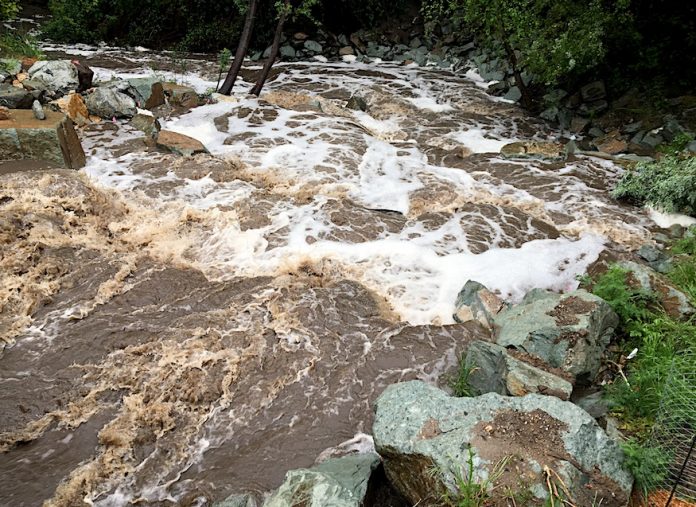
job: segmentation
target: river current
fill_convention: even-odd
[[[505,160],[499,148],[515,140],[553,140],[562,134],[524,113],[518,107],[487,95],[476,76],[384,63],[326,62],[278,64],[260,99],[245,96],[257,68],[246,67],[230,102],[205,105],[162,121],[164,127],[199,139],[211,153],[187,159],[157,150],[126,122],[105,121],[79,131],[89,161],[84,169],[0,173],[0,461],[1,505],[208,505],[238,491],[262,495],[280,484],[287,469],[310,466],[318,459],[348,449],[369,449],[373,401],[389,383],[416,378],[439,384],[471,340],[487,335],[477,324],[456,324],[452,317],[456,294],[468,279],[481,282],[512,303],[536,286],[561,292],[577,287],[577,278],[602,255],[626,251],[644,242],[653,223],[642,211],[618,205],[608,192],[623,170],[609,161],[580,156],[556,163]],[[214,88],[218,70],[204,59],[192,59],[184,72],[166,72],[165,56],[143,51],[46,47],[53,56],[79,57],[94,67],[99,78],[157,73],[203,90]],[[356,92],[369,103],[367,113],[343,108],[344,103]]]

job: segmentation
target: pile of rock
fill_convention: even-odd
[[[6,69],[0,75],[0,105],[10,110],[32,109],[35,117],[40,120],[46,117],[45,109],[61,112],[75,124],[81,126],[106,120],[129,119],[134,127],[144,132],[148,138],[154,139],[157,146],[179,154],[190,155],[207,151],[201,143],[189,137],[172,132],[161,132],[158,118],[183,113],[205,102],[194,89],[175,83],[163,82],[157,77],[138,77],[123,79],[115,79],[99,83],[93,83],[94,72],[78,61],[59,60],[41,61],[26,59],[22,61],[2,60],[0,68]],[[5,158],[25,158],[27,152],[23,144],[15,143],[3,143],[2,150]],[[8,113],[7,116],[24,117],[23,113]]]
[[[356,507],[373,504],[369,496],[376,469],[381,466],[391,487],[410,505],[439,506],[451,503],[466,492],[470,498],[486,499],[486,505],[546,505],[551,504],[625,506],[630,496],[634,480],[625,467],[621,448],[594,419],[606,414],[606,406],[598,396],[585,397],[576,404],[568,401],[577,386],[587,383],[596,376],[618,318],[605,301],[581,289],[563,295],[534,289],[518,304],[511,307],[480,283],[468,281],[456,299],[454,317],[460,323],[474,321],[491,330],[491,341],[475,341],[469,345],[466,361],[473,368],[468,379],[475,396],[455,399],[441,389],[417,380],[388,386],[376,402],[373,430],[375,453],[371,452],[329,460],[314,467],[289,472],[283,485],[267,499],[263,506],[288,507],[298,505]],[[234,496],[218,506],[254,505],[248,496]]]

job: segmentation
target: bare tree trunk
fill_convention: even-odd
[[[514,50],[510,45],[505,35],[503,35],[503,43],[509,62],[511,65],[516,85],[521,93],[521,101],[522,105],[525,109],[530,110],[532,106],[531,100],[528,89],[523,80],[518,65],[517,57]]]
[[[279,18],[271,48],[271,52],[255,84],[250,93],[258,97],[269,75],[271,69],[277,57],[279,51],[280,41],[282,36],[284,24],[286,20],[288,11],[290,6],[290,1],[286,0],[284,8]]]
[[[257,9],[259,0],[250,0],[243,29],[233,62],[223,83],[219,91],[221,94],[230,95],[233,87],[243,63],[243,61],[248,51],[253,29]]]

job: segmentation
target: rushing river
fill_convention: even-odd
[[[389,383],[417,378],[435,383],[453,366],[468,342],[486,333],[473,324],[455,324],[451,316],[456,293],[468,279],[477,280],[513,302],[535,287],[569,291],[577,286],[576,278],[604,252],[619,252],[643,242],[651,222],[641,211],[618,206],[607,192],[622,170],[609,162],[582,157],[555,164],[504,160],[497,151],[511,140],[552,139],[558,134],[514,106],[488,96],[475,80],[449,73],[393,64],[315,63],[278,65],[260,100],[245,95],[255,68],[247,68],[235,90],[236,101],[207,105],[163,121],[164,127],[200,139],[212,154],[185,159],[153,149],[127,122],[103,122],[80,131],[89,162],[83,171],[11,172],[0,177],[0,343],[6,344],[0,354],[0,505],[56,505],[208,505],[238,491],[261,495],[280,484],[287,469],[310,466],[316,458],[346,448],[369,449],[373,401]],[[146,66],[166,67],[165,57],[145,52],[74,50],[102,77],[147,74]],[[187,72],[162,74],[190,83],[201,91],[214,86],[217,70],[204,60],[191,60]],[[356,92],[370,104],[367,114],[344,109],[342,105]]]

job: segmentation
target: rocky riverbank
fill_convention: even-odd
[[[71,468],[51,479],[64,505],[86,496],[103,503],[123,501],[212,503],[232,491],[243,491],[220,505],[252,506],[292,467],[283,485],[264,500],[264,506],[446,504],[463,495],[533,506],[552,498],[581,505],[624,505],[632,484],[605,409],[584,395],[603,371],[618,318],[603,300],[576,288],[575,276],[587,271],[604,249],[635,266],[636,279],[655,288],[667,282],[656,271],[667,261],[652,244],[630,254],[647,240],[652,225],[640,210],[621,207],[606,195],[607,181],[618,178],[620,167],[569,150],[548,128],[454,74],[406,66],[369,67],[358,62],[283,66],[262,98],[223,97],[154,74],[91,79],[88,67],[66,61],[22,62],[2,87],[20,108],[37,100],[72,117],[86,145],[87,167],[82,173],[13,174],[3,186],[4,240],[17,255],[12,258],[11,331],[7,336],[8,386],[34,367],[33,388],[2,406],[13,415],[2,448],[18,463],[33,462],[24,455],[70,439],[75,427],[89,435],[69,459]],[[446,379],[462,355],[469,366],[470,397],[450,398]],[[688,302],[664,285],[678,312],[691,312]],[[73,346],[82,349],[77,359],[55,361]],[[358,430],[367,434],[335,445]],[[32,391],[44,396],[34,408]]]

